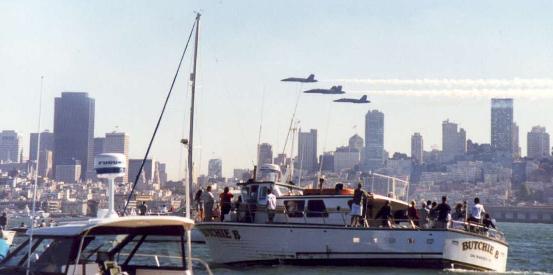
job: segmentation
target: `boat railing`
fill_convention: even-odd
[[[450,221],[448,229],[452,230],[469,232],[481,235],[502,241],[506,240],[504,233],[494,228],[490,228],[477,223],[461,221]]]

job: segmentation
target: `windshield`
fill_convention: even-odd
[[[30,261],[31,271],[53,273],[63,273],[68,263],[73,243],[73,239],[69,238],[38,238],[33,240],[32,251]],[[28,257],[29,242],[26,241],[11,254],[2,265],[6,267],[25,267]]]

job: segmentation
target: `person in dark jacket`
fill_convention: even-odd
[[[382,225],[386,227],[392,227],[391,224],[390,218],[392,217],[392,209],[389,201],[386,201],[384,205],[378,212],[375,218],[376,219],[381,219],[382,221]]]
[[[413,202],[412,200],[410,206],[408,209],[407,214],[411,224],[414,229],[417,226],[419,226],[419,220],[420,220],[418,212],[416,208],[416,203],[413,199]]]

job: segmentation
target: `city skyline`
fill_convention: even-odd
[[[553,4],[539,1],[524,3],[505,1],[499,10],[491,3],[481,3],[470,7],[459,2],[439,4],[428,2],[411,3],[407,1],[371,4],[353,1],[338,5],[329,2],[277,3],[269,13],[261,5],[238,1],[212,3],[192,2],[190,6],[170,1],[156,5],[137,1],[129,11],[125,3],[42,3],[38,1],[34,5],[0,2],[0,26],[7,26],[2,32],[1,59],[7,61],[0,64],[0,123],[3,129],[14,129],[23,136],[22,144],[27,147],[30,132],[36,132],[40,76],[45,75],[41,130],[53,130],[53,99],[65,91],[85,91],[96,100],[96,133],[107,133],[118,127],[132,138],[129,150],[132,158],[142,157],[193,16],[192,8],[204,11],[200,44],[196,165],[202,174],[206,174],[208,158],[224,159],[224,175],[231,175],[232,169],[251,167],[256,158],[259,123],[263,116],[262,142],[271,143],[275,154],[281,153],[299,86],[278,81],[284,77],[314,73],[321,84],[305,84],[303,88],[315,88],[341,84],[352,96],[365,92],[372,103],[365,106],[331,105],[332,97],[301,95],[297,116],[301,121],[301,129],[319,129],[318,153],[346,145],[348,137],[356,133],[363,136],[364,115],[368,109],[377,109],[386,114],[384,149],[390,152],[409,152],[411,134],[419,131],[424,138],[425,150],[441,143],[441,121],[449,117],[468,132],[467,138],[479,143],[491,143],[489,97],[515,97],[513,120],[519,125],[520,147],[527,148],[525,135],[536,124],[553,130],[553,121],[548,119],[552,102],[553,54],[553,29],[543,27],[553,24],[549,12]],[[171,178],[184,177],[184,163],[179,167],[182,146],[178,143],[187,129],[187,73],[185,69],[175,87],[176,95],[170,103],[167,116],[161,127],[159,139],[154,145],[151,155],[167,163]],[[336,20],[321,22],[320,18],[332,14]],[[245,64],[240,72],[235,69],[237,64]],[[284,13],[290,20],[279,22]],[[342,43],[321,43],[330,39]],[[263,115],[261,109],[263,96],[265,100]],[[293,3],[298,9],[288,9]]]

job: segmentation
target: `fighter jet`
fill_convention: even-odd
[[[364,95],[359,99],[347,98],[343,98],[335,100],[333,101],[336,102],[353,103],[359,103],[361,104],[370,103],[369,99],[368,101],[366,95]]]
[[[294,82],[307,83],[318,82],[318,80],[316,80],[314,74],[310,74],[307,78],[291,77],[283,79],[280,81],[287,82]]]
[[[346,92],[342,91],[342,86],[333,86],[329,89],[313,89],[305,91],[303,92],[305,93],[309,93],[326,94],[343,94]]]

